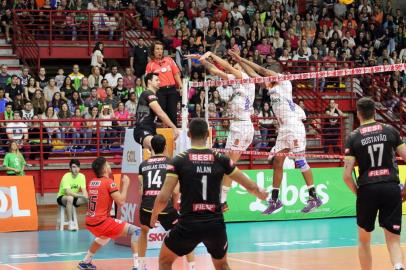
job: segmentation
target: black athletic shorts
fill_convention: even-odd
[[[212,258],[219,260],[223,258],[227,253],[228,245],[226,230],[225,224],[223,220],[219,220],[204,222],[180,220],[167,235],[164,242],[168,248],[178,256],[183,256],[192,252],[199,243],[203,242]]]
[[[170,230],[174,227],[178,220],[179,216],[178,211],[177,213],[176,209],[172,208],[172,209],[165,213],[163,213],[159,214],[158,219],[158,220],[163,227],[166,231]],[[150,228],[152,228],[150,225],[151,215],[152,211],[151,210],[147,210],[143,208],[140,208],[140,223]]]
[[[63,204],[62,199],[63,196],[59,196],[57,199],[58,206],[59,205],[65,207],[67,206]],[[79,207],[80,205],[77,204],[78,199],[76,196],[73,200],[73,204],[75,207]]]
[[[401,190],[398,184],[394,182],[379,183],[366,185],[360,187],[357,192],[356,210],[357,212],[357,225],[369,232],[373,231],[377,214],[379,213],[378,218],[380,226],[395,234],[400,235],[401,230],[402,208]]]
[[[144,139],[148,136],[152,136],[156,135],[156,132],[152,131],[153,130],[138,128],[134,128],[134,133],[133,133],[135,141],[141,145],[142,147]]]

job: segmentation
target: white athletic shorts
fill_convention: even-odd
[[[279,152],[286,149],[293,153],[298,153],[305,152],[306,146],[306,133],[304,125],[302,122],[298,122],[297,124],[288,126],[282,126],[279,128],[274,150],[275,153]]]
[[[246,121],[241,121],[232,120],[230,123],[229,135],[228,135],[226,144],[225,149],[237,151],[243,151],[247,150],[251,143],[252,143],[254,135],[254,128],[252,123],[250,120]]]

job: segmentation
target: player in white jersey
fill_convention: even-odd
[[[251,116],[254,112],[253,105],[255,98],[255,83],[248,83],[246,84],[236,84],[225,88],[224,91],[219,91],[220,95],[228,104],[228,113],[231,118],[230,123],[229,134],[227,138],[225,149],[231,151],[225,154],[236,163],[239,160],[241,155],[241,151],[245,151],[250,145],[252,143],[255,131],[251,120]],[[246,72],[239,64],[232,65],[225,60],[211,52],[207,52],[203,56],[199,55],[192,55],[189,57],[198,58],[207,69],[210,74],[217,76],[224,80],[243,79],[249,79],[247,72],[254,72],[249,66]],[[228,211],[227,198],[227,194],[230,188],[232,180],[228,177],[226,175],[223,181],[221,201],[223,205],[223,211]],[[209,57],[217,64],[224,68],[223,72],[211,63],[207,61]]]
[[[306,214],[322,204],[321,199],[317,196],[314,185],[313,176],[305,157],[300,155],[305,153],[306,145],[306,132],[303,122],[306,118],[304,111],[298,105],[293,102],[292,95],[292,85],[290,81],[280,81],[282,82],[270,83],[266,85],[268,89],[270,97],[272,109],[278,121],[279,126],[277,139],[275,146],[271,151],[274,172],[273,177],[273,185],[272,196],[269,202],[269,206],[264,212],[264,214],[270,214],[284,206],[279,198],[279,191],[283,176],[283,164],[286,157],[282,153],[293,153],[295,156],[295,164],[301,171],[308,188],[309,196],[307,204],[301,211]],[[258,74],[265,76],[279,76],[280,74],[262,67],[246,59],[241,58],[238,54],[231,51],[229,52],[244,68],[247,66],[251,67],[256,72],[249,74],[252,77],[259,76]],[[279,153],[283,155],[274,155]]]

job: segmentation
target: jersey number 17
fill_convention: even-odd
[[[371,167],[379,167],[382,165],[382,161],[384,148],[384,144],[382,143],[378,144],[368,145],[368,152],[370,156],[371,162]],[[376,161],[375,156],[375,152],[378,152],[378,156],[377,163],[374,161]]]

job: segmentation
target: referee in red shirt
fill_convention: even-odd
[[[159,77],[160,83],[160,87],[157,93],[158,102],[162,108],[167,114],[171,121],[177,126],[177,104],[179,100],[179,94],[177,88],[182,90],[182,83],[180,71],[174,60],[172,58],[163,56],[163,50],[164,48],[161,42],[157,41],[151,45],[151,59],[146,67],[146,74],[151,73],[157,73]]]

